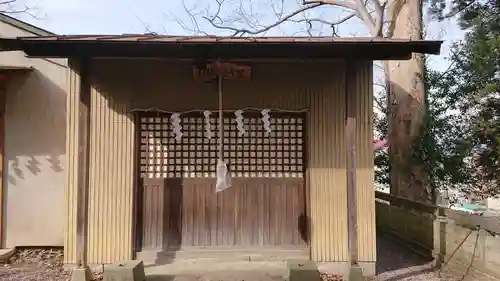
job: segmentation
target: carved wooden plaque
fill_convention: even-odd
[[[251,66],[238,65],[233,63],[227,63],[215,62],[207,65],[204,69],[197,67],[193,67],[193,77],[195,81],[200,82],[207,82],[214,81],[219,74],[226,80],[249,81],[251,76]]]

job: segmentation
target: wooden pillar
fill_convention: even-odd
[[[78,149],[77,162],[77,222],[76,231],[77,237],[76,242],[77,264],[80,267],[87,267],[87,251],[88,229],[88,209],[89,179],[89,166],[90,144],[90,102],[91,88],[88,73],[88,59],[81,58],[69,65],[72,67],[77,67],[80,78],[80,88],[76,92],[78,96],[79,104],[77,108],[78,112],[78,134],[77,145]]]
[[[352,62],[346,62],[346,85],[345,89],[346,113],[345,134],[347,149],[347,170],[347,201],[348,229],[348,237],[349,259],[351,265],[358,265],[358,253],[357,242],[358,238],[357,231],[357,197],[356,174],[357,163],[356,162],[356,144],[357,140],[356,133],[357,114],[356,110],[357,106],[356,93],[353,93],[352,81],[350,77],[354,76]]]
[[[6,87],[5,83],[7,82],[7,78],[4,74],[0,74],[0,248],[2,248],[4,244],[4,223],[3,225],[4,219],[4,202],[5,204],[4,195],[5,194],[3,185],[4,177],[4,158],[5,128],[5,111],[6,91]]]

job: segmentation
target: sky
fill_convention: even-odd
[[[20,19],[42,28],[58,34],[112,34],[143,33],[149,30],[157,32],[178,35],[189,33],[188,29],[193,26],[192,22],[185,8],[191,9],[198,14],[200,29],[205,30],[212,34],[221,31],[213,29],[207,21],[201,20],[201,15],[213,13],[215,0],[177,0],[35,0],[18,0],[18,5],[26,5],[33,7],[31,12],[35,17],[25,14],[15,15]],[[431,57],[429,64],[431,68],[442,70],[446,69],[448,63],[446,58],[452,42],[459,40],[463,37],[463,32],[458,29],[453,20],[439,23],[433,22],[428,25],[428,39],[444,40],[442,55]],[[245,10],[252,14],[253,20],[258,21],[262,25],[273,22],[275,10],[282,8],[277,6],[271,7],[270,3],[281,3],[277,0],[251,0],[252,5],[245,5]],[[338,30],[339,36],[367,36],[363,23],[355,19],[344,23]],[[267,35],[304,35],[304,24],[286,24],[270,31]],[[336,8],[329,8],[310,12],[309,16],[332,20],[339,19],[347,13]],[[229,0],[224,8],[224,20],[235,19],[235,11],[240,8],[234,4],[242,2],[238,0]],[[296,0],[284,0],[285,5],[283,9],[285,14],[295,10],[299,5]],[[331,30],[326,27],[322,30],[316,29],[316,34],[331,35]]]

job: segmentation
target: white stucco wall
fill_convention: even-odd
[[[66,60],[52,60],[27,58],[23,52],[0,52],[0,65],[17,66],[30,66],[35,69],[26,75],[19,75],[9,80],[7,84],[5,121],[4,192],[4,205],[3,230],[5,247],[22,246],[62,246],[64,237],[64,222],[65,218],[64,187],[65,131],[66,71]],[[0,22],[0,37],[34,36],[28,32],[5,23]]]

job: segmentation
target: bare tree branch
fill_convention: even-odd
[[[352,10],[356,10],[360,15],[363,21],[367,26],[372,36],[379,36],[376,31],[375,23],[373,19],[369,13],[367,7],[362,1],[363,0],[355,0],[356,5],[354,9]]]
[[[387,114],[387,111],[385,107],[383,107],[383,105],[378,99],[374,98],[374,103],[375,101],[374,107],[384,114]]]
[[[374,67],[378,69],[379,70],[385,71],[384,70],[384,66],[382,62],[378,61],[374,62]]]
[[[143,26],[143,27],[147,33],[155,33],[150,27],[150,25],[144,22],[140,17],[136,16],[137,20],[139,20]]]
[[[306,23],[308,28],[308,33],[311,37],[312,35],[311,31],[312,29],[312,24],[314,23],[318,23],[322,24],[327,25],[332,28],[332,36],[338,36],[337,32],[336,31],[336,26],[346,22],[351,19],[355,17],[361,18],[358,12],[356,11],[355,11],[342,18],[335,21],[330,21],[320,18],[308,18],[304,13],[303,15],[303,19],[299,20],[290,19],[287,21],[298,23]],[[365,5],[367,5],[368,0],[366,0],[364,4]],[[370,15],[371,17],[371,12]]]
[[[375,33],[378,36],[382,36],[383,29],[384,17],[385,3],[382,3],[382,4],[377,0],[373,0],[374,6],[375,6],[376,18],[374,29]]]
[[[318,23],[322,24],[327,25],[332,28],[332,36],[338,36],[337,32],[336,31],[336,26],[345,22],[357,16],[357,14],[354,12],[336,21],[329,21],[319,18],[307,18],[304,14],[304,18],[299,20],[289,19],[290,22],[299,23],[306,23],[307,27],[307,31],[310,36],[313,36],[311,31],[312,29],[312,24],[314,23]]]
[[[280,3],[280,9],[279,13],[278,10],[277,12],[274,4],[274,1],[271,0],[269,1],[273,10],[273,11],[277,17],[278,18],[282,18],[284,13],[284,0],[281,0]]]
[[[237,28],[235,27],[222,25],[215,22],[218,18],[221,22],[219,15],[221,7],[223,1],[219,0],[216,0],[219,5],[217,12],[213,17],[209,17],[205,16],[203,18],[209,22],[212,26],[218,29],[231,31],[235,32],[231,36],[242,36],[246,34],[254,35],[263,33],[287,21],[293,17],[305,11],[324,5],[325,4],[319,3],[313,4],[305,6],[291,13],[272,24],[257,30],[252,30],[245,28]]]
[[[193,26],[195,27],[194,31],[197,35],[198,34],[202,33],[200,34],[208,35],[208,34],[200,29],[198,22],[194,14],[193,15],[194,8],[192,9],[188,9],[188,8],[183,0],[183,7],[188,14],[189,14],[192,25]]]
[[[257,17],[253,16],[253,7],[250,5],[250,19],[244,8],[241,0],[237,13],[246,23],[246,27],[238,27],[233,24],[228,24],[223,21],[220,15],[225,0],[215,0],[217,7],[215,13],[210,16],[208,14],[202,17],[205,20],[212,26],[220,30],[232,31],[231,36],[238,36],[262,34],[272,29],[277,27],[285,22],[306,23],[306,32],[312,36],[313,23],[319,23],[327,25],[332,28],[333,35],[337,35],[335,26],[345,22],[355,17],[360,18],[366,25],[372,36],[377,37],[382,36],[382,29],[384,22],[384,12],[386,0],[382,0],[382,3],[377,0],[371,0],[375,8],[369,12],[367,3],[362,0],[302,0],[302,7],[288,14],[284,15],[284,0],[280,0],[280,10],[276,9],[272,2],[271,7],[277,18],[275,22],[266,26],[262,26],[258,21]],[[335,21],[318,18],[309,18],[304,15],[306,11],[326,5],[340,7],[351,11],[347,16]],[[190,17],[194,17],[192,11],[187,10]],[[302,15],[302,19],[297,19],[294,17]],[[193,22],[193,27],[198,25]],[[395,2],[401,0],[391,0]],[[199,31],[199,27],[194,29]]]
[[[237,13],[245,22],[250,28],[254,29],[258,28],[258,22],[257,24],[250,20],[247,15],[254,15],[253,10],[252,6],[253,6],[251,1],[249,1],[250,8],[250,12],[248,13],[245,11],[244,6],[242,0],[240,0],[240,3],[238,7],[238,13]]]
[[[308,21],[308,19],[305,14],[306,13],[302,13],[302,15],[303,19],[301,21],[297,21],[298,23],[302,22],[306,23],[306,31],[308,34],[308,35],[312,37],[313,35],[312,33],[313,25],[311,21]],[[334,32],[335,34],[335,31]]]
[[[187,14],[189,18],[190,24],[186,24],[183,20],[180,19],[176,16],[171,15],[173,14],[167,14],[167,16],[171,16],[178,26],[182,27],[185,30],[189,32],[193,35],[208,35],[208,33],[200,28],[197,17],[201,16],[200,12],[197,12],[196,7],[190,8],[188,8],[184,0],[182,0],[183,9]],[[146,31],[150,32],[148,26],[143,23],[143,27],[144,26]]]
[[[354,2],[350,0],[318,0],[308,1],[304,0],[303,3],[303,5],[313,4],[317,4],[321,3],[322,4],[326,4],[341,7],[352,10],[356,10],[357,9],[356,2]]]
[[[9,1],[4,1],[0,2],[0,5],[6,5],[11,4],[16,2],[16,0],[7,0]]]
[[[33,13],[34,7],[32,7],[27,5],[23,5],[20,7],[16,7],[19,6],[14,4],[17,4],[18,0],[3,0],[5,1],[0,1],[0,13],[3,13],[9,15],[26,14],[30,16],[35,19],[40,19],[40,17],[39,17]]]
[[[374,105],[377,109],[381,111],[382,113],[387,114],[387,108],[386,103],[383,102],[376,97],[373,97]]]
[[[351,13],[351,14],[336,21],[328,21],[324,19],[318,18],[307,18],[299,20],[291,20],[289,21],[297,23],[310,22],[316,22],[327,25],[331,26],[341,24],[355,17],[356,15],[356,13]]]

